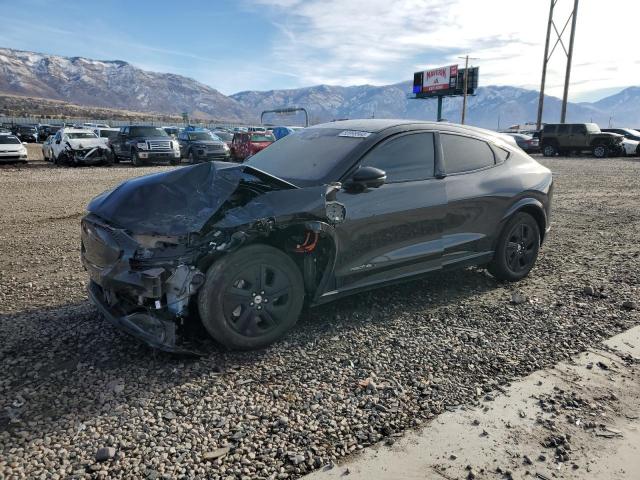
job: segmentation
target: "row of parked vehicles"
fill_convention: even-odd
[[[574,153],[592,153],[595,157],[602,158],[609,156],[640,156],[640,129],[624,128],[608,128],[600,129],[596,123],[578,123],[572,124],[564,123],[562,124],[545,124],[541,130],[522,130],[513,128],[517,131],[506,131],[505,134],[513,137],[518,146],[528,153],[536,153],[540,152],[545,156],[565,156]]]
[[[149,163],[167,163],[175,165],[181,163],[185,158],[190,164],[213,160],[221,160],[242,162],[278,139],[296,131],[299,127],[277,127],[270,129],[263,127],[240,127],[234,130],[222,129],[212,130],[190,126],[185,128],[132,125],[112,128],[105,124],[86,125],[66,126],[57,130],[55,135],[51,135],[43,142],[42,149],[44,159],[60,165],[81,165],[111,164],[123,161],[128,161],[137,166]]]

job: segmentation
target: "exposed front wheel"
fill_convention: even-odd
[[[557,152],[557,151],[556,147],[552,144],[544,144],[542,148],[542,152],[544,156],[548,157],[555,156]]]
[[[141,166],[144,164],[143,163],[139,156],[137,152],[133,151],[135,152],[132,152],[131,157],[132,164],[135,166]]]
[[[608,154],[608,147],[605,145],[597,145],[593,147],[593,155],[597,158],[605,158]]]
[[[276,248],[259,243],[242,248],[224,257],[212,265],[208,271],[205,284],[199,292],[198,301],[199,312],[203,324],[212,337],[225,346],[236,349],[251,349],[263,347],[282,337],[296,322],[302,308],[304,299],[303,279],[298,268],[291,258]]]
[[[506,224],[498,240],[494,256],[488,267],[489,272],[498,279],[509,281],[517,281],[527,276],[534,265],[537,258],[540,246],[540,229],[535,219],[527,213],[521,212],[514,215]]]

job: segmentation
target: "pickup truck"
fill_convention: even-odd
[[[121,127],[117,135],[110,139],[110,144],[115,161],[130,160],[134,166],[140,166],[146,163],[153,163],[157,162],[175,165],[179,164],[181,160],[180,150],[178,142],[167,134],[165,130],[160,127],[150,126],[131,125]]]

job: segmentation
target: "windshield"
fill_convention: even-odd
[[[97,138],[97,137],[94,133],[84,132],[69,132],[67,133],[66,134],[67,138],[72,139],[80,139]]]
[[[232,134],[225,132],[214,132],[215,135],[223,141],[231,141],[233,136]]]
[[[4,135],[0,135],[0,144],[21,144],[21,141],[17,138],[13,136]]]
[[[167,137],[169,136],[164,129],[157,127],[130,127],[130,136],[137,137]]]
[[[114,138],[118,135],[118,131],[116,130],[100,130],[100,137],[107,138]]]
[[[254,142],[275,142],[275,137],[272,136],[274,135],[268,134],[251,134],[251,141]]]
[[[364,140],[360,137],[338,136],[345,129],[315,128],[309,128],[292,135],[286,136],[254,155],[244,163],[295,184],[314,182],[325,178],[348,154],[352,150]]]
[[[214,138],[212,134],[208,132],[193,132],[195,133],[190,133],[188,134],[189,140],[194,141],[200,140],[205,141],[217,140],[216,139],[218,138]]]

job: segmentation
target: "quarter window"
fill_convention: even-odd
[[[361,165],[366,166],[372,166],[387,172],[387,183],[427,179],[433,177],[435,160],[433,133],[416,133],[401,136],[387,141],[376,147],[363,158]]]
[[[557,133],[560,134],[564,134],[569,133],[569,129],[570,125],[568,124],[559,124],[558,126]]]
[[[486,142],[473,138],[456,135],[441,133],[440,138],[444,155],[445,170],[447,174],[466,172],[489,167],[495,165],[494,153]]]

